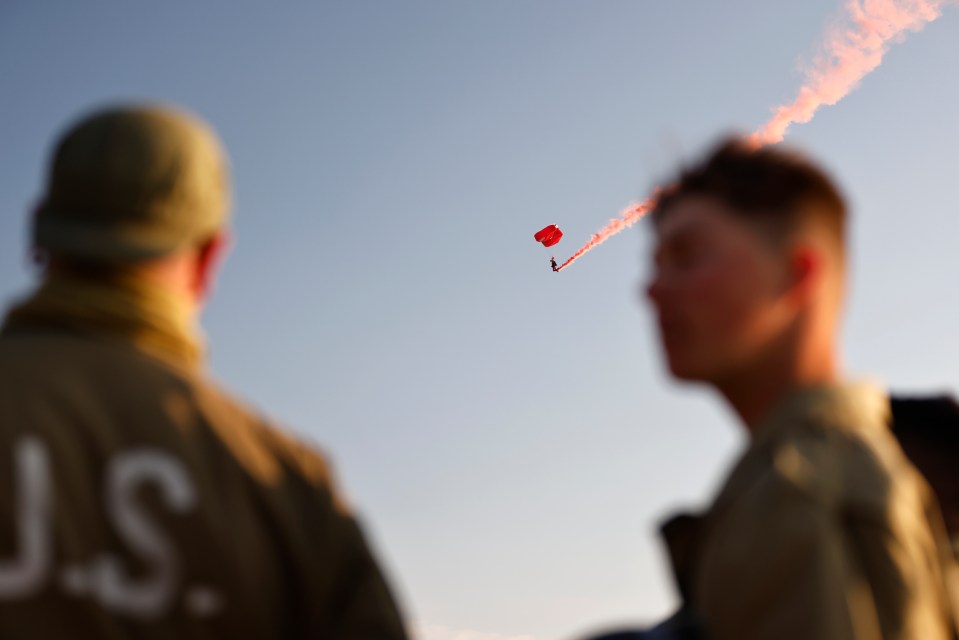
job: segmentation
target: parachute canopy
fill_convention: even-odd
[[[541,242],[546,247],[550,247],[556,244],[561,240],[563,233],[554,223],[544,228],[535,234],[534,233],[534,238],[537,242]]]

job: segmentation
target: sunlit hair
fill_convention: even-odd
[[[769,146],[759,148],[740,138],[728,138],[722,142],[699,163],[684,168],[672,186],[660,192],[651,215],[654,224],[659,225],[680,200],[691,197],[712,198],[726,206],[730,213],[754,225],[772,240],[781,241],[805,223],[815,221],[828,230],[841,249],[845,243],[846,208],[844,198],[830,177],[809,159],[797,152]]]

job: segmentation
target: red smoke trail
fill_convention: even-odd
[[[759,145],[779,143],[792,123],[808,123],[821,106],[835,104],[858,86],[862,78],[879,66],[891,43],[899,41],[909,31],[918,31],[927,23],[939,17],[946,0],[849,0],[846,5],[846,19],[829,29],[821,53],[805,73],[806,80],[794,101],[776,109],[772,118],[749,138]]]
[[[941,15],[942,8],[954,0],[847,0],[844,14],[828,29],[821,52],[804,74],[805,80],[793,102],[778,107],[770,120],[748,137],[758,146],[781,142],[792,123],[808,123],[821,106],[835,104],[857,87],[863,77],[878,67],[892,44],[899,41],[910,31],[918,31]],[[610,237],[633,225],[652,208],[655,200],[651,197],[629,207],[602,229],[594,234],[587,243],[557,269],[562,270]]]
[[[623,210],[619,217],[613,219],[602,229],[593,235],[588,242],[556,269],[561,271],[592,249],[605,241],[610,237],[631,226],[641,219],[654,205],[654,198],[650,197]]]

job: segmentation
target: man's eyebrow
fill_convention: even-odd
[[[654,259],[660,259],[663,254],[677,247],[694,242],[699,238],[706,234],[706,229],[700,224],[693,223],[687,224],[659,239],[654,255]]]

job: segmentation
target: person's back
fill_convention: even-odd
[[[210,182],[215,145],[195,120],[167,109],[141,108],[109,112],[81,123],[58,149],[50,190],[36,217],[35,242],[51,259],[39,290],[8,312],[0,336],[0,451],[7,472],[0,474],[0,637],[223,638],[405,638],[403,624],[385,582],[353,517],[337,497],[323,456],[281,432],[210,382],[202,369],[202,350],[195,327],[196,305],[171,283],[187,284],[199,303],[206,294],[224,220],[225,197],[197,187]],[[161,183],[170,186],[165,195],[178,206],[143,214],[118,235],[121,211],[110,212],[109,199],[139,203]],[[170,220],[184,210],[194,215],[170,236]],[[76,175],[111,148],[90,176]],[[83,206],[100,200],[97,216]]]

